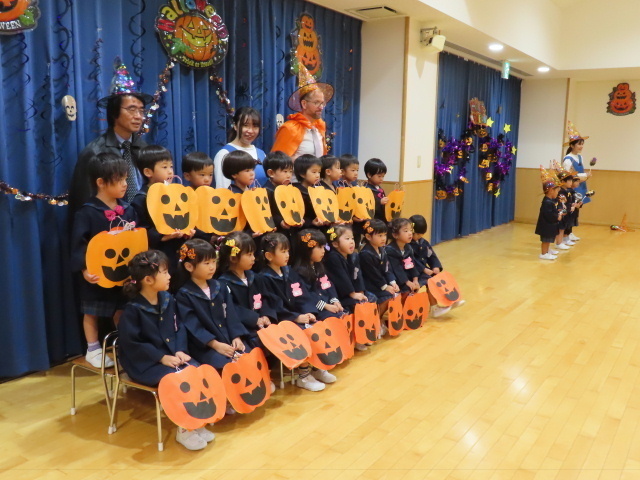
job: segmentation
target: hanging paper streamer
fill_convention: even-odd
[[[315,20],[310,14],[305,12],[296,21],[296,26],[291,33],[292,46],[291,55],[291,71],[293,75],[298,75],[300,64],[304,65],[308,71],[316,80],[321,78],[322,74],[323,66],[321,46],[321,38],[317,33],[315,29]]]
[[[171,57],[167,62],[164,69],[158,77],[158,86],[153,96],[153,99],[145,115],[145,121],[138,135],[141,135],[149,132],[150,128],[150,123],[155,113],[159,109],[161,98],[163,93],[167,92],[167,84],[169,83],[171,76],[171,70],[176,65]]]
[[[68,193],[56,196],[42,193],[33,193],[13,187],[5,182],[0,180],[0,192],[9,195],[13,195],[16,200],[23,201],[43,200],[52,205],[64,206],[68,204]]]

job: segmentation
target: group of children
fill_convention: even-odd
[[[129,206],[121,200],[126,191],[127,163],[117,155],[100,153],[89,162],[89,174],[96,193],[76,214],[73,230],[72,267],[83,276],[80,293],[84,329],[88,346],[86,360],[95,366],[114,364],[99,347],[97,325],[98,317],[113,317],[118,328],[122,366],[134,381],[155,387],[163,376],[188,363],[194,365],[205,363],[220,369],[243,353],[261,345],[257,330],[287,319],[303,328],[327,318],[352,313],[359,302],[376,302],[382,317],[391,298],[416,292],[443,268],[426,238],[427,224],[421,214],[385,222],[384,207],[388,200],[381,186],[387,169],[379,159],[370,159],[364,167],[368,187],[374,191],[376,218],[365,220],[353,217],[353,224],[342,223],[330,224],[319,221],[311,205],[308,188],[319,184],[330,190],[356,184],[360,164],[353,155],[316,157],[304,154],[294,162],[282,152],[268,153],[263,163],[276,229],[270,233],[253,232],[248,228],[219,238],[194,229],[187,235],[180,232],[165,236],[157,232],[147,210],[146,194],[150,185],[171,180],[174,174],[171,153],[160,146],[148,146],[141,151],[137,166],[147,182]],[[137,254],[129,264],[130,281],[122,288],[105,289],[97,285],[99,276],[86,270],[85,253],[91,237],[114,226],[114,221],[134,222],[147,229],[150,250]],[[255,185],[255,161],[245,151],[231,151],[225,157],[221,172],[231,181],[230,190],[240,193]],[[275,204],[274,189],[290,183],[293,173],[305,201],[304,223],[300,226],[286,225]],[[213,163],[207,155],[196,151],[182,158],[183,176],[194,189],[213,183]],[[314,392],[337,380],[334,374],[302,364],[295,385]],[[204,448],[215,436],[204,428],[188,431],[178,427],[177,441],[192,450]],[[453,307],[440,307],[430,295],[432,317],[446,314]],[[369,345],[357,344],[357,350],[366,350]]]

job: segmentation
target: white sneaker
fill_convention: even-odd
[[[204,440],[208,443],[212,442],[215,438],[215,433],[211,432],[204,427],[202,427],[195,430],[193,431],[195,432]]]
[[[326,384],[334,383],[337,379],[337,377],[329,372],[325,370],[317,369],[312,369],[311,375],[317,380],[322,382]]]
[[[572,233],[569,235],[569,239],[575,242],[579,241],[580,239],[580,237],[576,236],[576,235]]]
[[[540,259],[547,260],[554,260],[558,257],[549,253],[548,253],[544,254],[540,254],[539,257]]]
[[[276,386],[274,382],[272,380],[270,383],[270,389],[272,395],[276,390]]]
[[[567,237],[563,239],[563,243],[566,245],[571,246],[575,245],[575,242],[569,239],[569,237]]]
[[[204,449],[207,445],[207,443],[195,430],[191,431],[185,429],[181,427],[178,427],[176,435],[176,441],[181,444],[186,448],[193,451],[198,450]]]
[[[461,307],[466,303],[466,300],[462,299],[462,300],[457,301],[452,304],[451,307],[453,309]]]
[[[563,243],[559,244],[556,244],[554,245],[555,249],[560,250],[569,250],[570,248],[569,246]]]
[[[450,306],[446,307],[442,307],[438,305],[433,305],[431,308],[431,317],[433,318],[437,318],[443,315],[444,315],[450,311],[452,307]]]
[[[356,343],[354,347],[356,351],[364,351],[368,350],[368,349],[367,345],[359,343]]]
[[[549,248],[548,253],[550,253],[552,255],[557,255],[559,252],[558,251],[551,248]]]
[[[85,357],[86,361],[96,368],[101,368],[102,362],[103,351],[100,347],[99,349],[89,352],[88,350]],[[105,361],[105,368],[109,368],[114,366],[113,360],[108,356],[106,356]]]
[[[380,339],[385,335],[388,333],[388,329],[384,322],[381,321],[381,324],[380,333],[379,333],[377,338]]]
[[[226,410],[225,413],[227,415],[233,415],[237,413],[235,409],[230,405],[232,404],[227,404]]]
[[[325,384],[317,380],[313,375],[310,374],[305,377],[296,379],[295,385],[299,387],[306,389],[310,391],[315,392],[321,391],[325,389]]]

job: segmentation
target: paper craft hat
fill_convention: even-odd
[[[585,140],[589,138],[589,136],[581,136],[580,134],[575,127],[575,125],[570,121],[568,121],[567,131],[569,139],[570,140],[566,142],[562,145],[565,146],[569,146],[571,142],[578,140]]]
[[[567,170],[559,163],[555,160],[552,160],[552,169],[555,170],[556,178],[561,182],[568,178],[578,174],[573,167],[569,170]]]
[[[553,188],[557,187],[560,183],[553,169],[546,170],[541,164],[540,168],[542,185],[543,192],[545,193]]]
[[[115,73],[110,86],[109,95],[99,100],[98,106],[105,109],[110,99],[118,95],[136,94],[142,97],[144,105],[146,105],[152,102],[153,96],[138,91],[137,87],[126,66],[119,57],[116,57],[114,64]]]
[[[299,63],[298,82],[299,87],[289,98],[288,103],[289,109],[296,111],[301,111],[301,98],[313,90],[321,90],[324,94],[325,103],[328,103],[332,98],[334,94],[334,88],[329,84],[321,82],[317,82],[304,65]]]

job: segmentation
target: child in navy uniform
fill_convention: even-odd
[[[322,162],[321,185],[337,194],[335,183],[339,181],[342,175],[342,171],[340,167],[340,159],[331,155],[325,155],[320,158]]]
[[[339,157],[342,175],[340,179],[333,183],[337,187],[342,186],[357,186],[358,184],[359,162],[357,157],[351,154],[344,154]]]
[[[541,246],[541,250],[540,259],[549,260],[553,260],[558,257],[550,252],[550,244],[554,242],[559,230],[558,223],[562,218],[562,214],[558,210],[556,199],[560,189],[553,180],[545,180],[542,185],[544,195],[541,205],[539,215],[536,226],[535,233],[540,236]]]
[[[304,222],[302,228],[320,227],[326,224],[319,220],[316,215],[309,195],[308,188],[314,186],[319,183],[322,169],[322,161],[313,155],[307,154],[299,156],[294,163],[294,172],[298,181],[293,185],[301,191],[305,207]]]
[[[285,223],[275,200],[275,190],[279,185],[290,185],[293,172],[293,160],[287,155],[280,151],[274,151],[267,154],[263,165],[268,179],[263,187],[267,190],[268,196],[274,222],[278,231],[288,234],[291,227]]]
[[[375,218],[380,220],[386,223],[385,206],[388,202],[388,198],[385,193],[381,185],[384,181],[385,176],[387,172],[387,167],[380,159],[372,158],[365,163],[364,169],[367,180],[366,188],[372,189],[375,203]]]
[[[442,265],[429,242],[424,237],[427,231],[427,222],[423,215],[412,215],[409,220],[413,225],[413,235],[410,245],[421,270],[430,277],[441,272],[443,269]]]
[[[71,237],[71,254],[70,261],[72,271],[82,275],[79,292],[85,337],[88,345],[86,359],[95,368],[101,368],[103,352],[98,337],[98,317],[112,317],[117,326],[125,301],[121,287],[104,288],[97,285],[103,272],[88,272],[86,266],[86,253],[88,244],[92,237],[103,231],[116,227],[122,222],[137,222],[137,216],[134,209],[122,200],[126,193],[128,167],[126,161],[117,155],[109,153],[100,153],[92,158],[86,166],[94,194],[75,214]],[[107,356],[104,361],[107,367],[113,366],[113,361]]]
[[[256,164],[254,159],[247,153],[243,151],[237,150],[227,154],[222,165],[222,171],[224,176],[232,182],[228,189],[235,193],[242,193],[250,187],[254,183],[255,177],[255,168]]]
[[[202,152],[192,152],[183,156],[181,166],[184,178],[194,190],[202,186],[211,186],[213,179],[213,161],[208,155]],[[196,228],[194,234],[189,238],[197,238],[211,243],[213,236],[201,230]],[[172,291],[174,286],[172,281]]]

